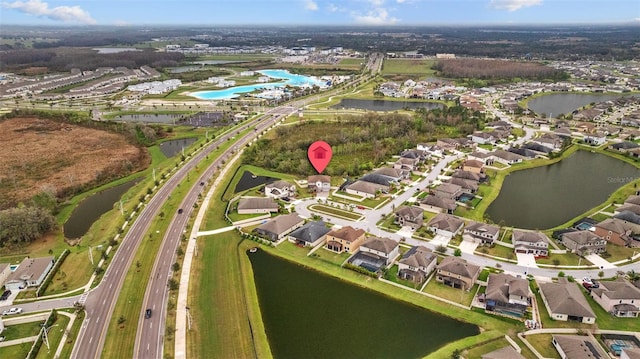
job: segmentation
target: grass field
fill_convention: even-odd
[[[315,204],[310,206],[309,205],[309,210],[330,215],[347,219],[356,221],[363,217],[362,215],[357,213],[346,211],[341,209],[328,206],[324,205]]]
[[[559,354],[551,342],[552,340],[552,334],[537,334],[527,336],[526,339],[543,357],[548,358],[560,358]]]
[[[463,290],[450,287],[438,282],[433,278],[426,286],[423,291],[451,301],[453,301],[467,306],[471,305],[474,296],[478,288],[477,284],[472,287],[470,291]]]
[[[388,59],[384,61],[382,72],[383,75],[398,74],[421,75],[421,76],[428,75],[434,75],[435,71],[430,68],[434,64],[434,60],[406,59]]]

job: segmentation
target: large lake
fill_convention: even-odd
[[[262,315],[271,349],[274,358],[415,358],[425,356],[448,343],[462,338],[479,334],[478,327],[408,304],[390,298],[373,291],[358,287],[260,251],[248,254],[251,261]]]
[[[640,176],[640,170],[632,165],[605,155],[580,150],[566,158],[551,165],[513,172],[505,178],[500,194],[488,207],[487,213],[493,222],[498,223],[503,220],[506,225],[520,228],[535,229],[547,229],[557,226],[606,201],[616,189]]]
[[[342,109],[358,109],[372,111],[395,111],[405,109],[410,109],[425,108],[428,110],[439,108],[443,108],[443,104],[434,102],[420,101],[402,101],[380,100],[349,99],[342,99],[338,104],[331,106],[331,108]]]
[[[636,96],[640,96],[639,94],[591,94],[587,93],[583,94],[569,93],[554,93],[530,99],[527,104],[528,108],[538,114],[546,114],[547,116],[556,117],[562,114],[570,113],[584,106],[593,102],[596,103],[615,99],[623,97]]]

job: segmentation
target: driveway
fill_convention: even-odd
[[[607,261],[598,255],[596,254],[590,254],[585,256],[586,259],[601,269],[611,268],[615,268],[617,267],[613,264]]]
[[[535,256],[532,254],[516,253],[516,255],[518,262],[518,266],[529,267],[537,268],[537,265],[535,260]]]
[[[431,243],[436,247],[438,247],[440,245],[447,246],[451,238],[443,235],[435,235],[435,237],[429,242]]]
[[[466,253],[473,254],[476,249],[480,243],[480,241],[470,236],[465,235],[464,237],[463,235],[463,240],[460,244],[459,247],[462,252],[462,253]]]

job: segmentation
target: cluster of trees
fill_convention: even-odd
[[[0,248],[6,247],[9,248],[19,247],[29,243],[39,238],[44,234],[54,228],[56,224],[55,219],[51,213],[43,208],[32,206],[23,206],[0,211]]]
[[[30,67],[45,67],[52,71],[67,72],[74,68],[78,68],[82,70],[94,70],[100,67],[117,67],[138,68],[147,65],[157,68],[177,66],[184,58],[183,54],[171,52],[157,52],[153,49],[142,51],[130,51],[108,54],[99,54],[94,50],[86,48],[57,48],[53,49],[24,49],[5,52],[0,59],[0,66],[8,71],[17,71]]]
[[[332,146],[333,157],[331,162],[323,173],[332,176],[358,176],[396,155],[405,149],[414,148],[418,143],[434,141],[438,138],[464,136],[482,127],[483,118],[479,113],[475,114],[460,106],[429,111],[423,110],[418,111],[412,116],[394,113],[386,114],[368,113],[361,116],[344,115],[329,121],[308,121],[288,126],[280,126],[275,130],[275,135],[260,139],[256,144],[246,149],[243,154],[243,163],[270,169],[279,172],[303,176],[307,176],[316,173],[308,161],[307,152],[309,145],[317,140],[324,140]]]
[[[566,80],[567,74],[562,71],[557,70],[535,62],[524,62],[500,60],[466,59],[451,59],[439,61],[433,65],[433,69],[439,71],[444,77],[457,78],[498,79],[511,79],[518,78],[542,80],[550,79],[555,81],[560,80]]]

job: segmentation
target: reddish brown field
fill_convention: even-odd
[[[52,191],[59,195],[72,192],[73,189],[84,188],[89,184],[96,185],[117,177],[121,177],[147,167],[150,159],[146,149],[129,144],[122,135],[44,119],[28,118],[15,118],[0,122],[0,144],[1,148],[0,165],[0,208],[4,208],[29,199],[36,194],[45,191]]]

